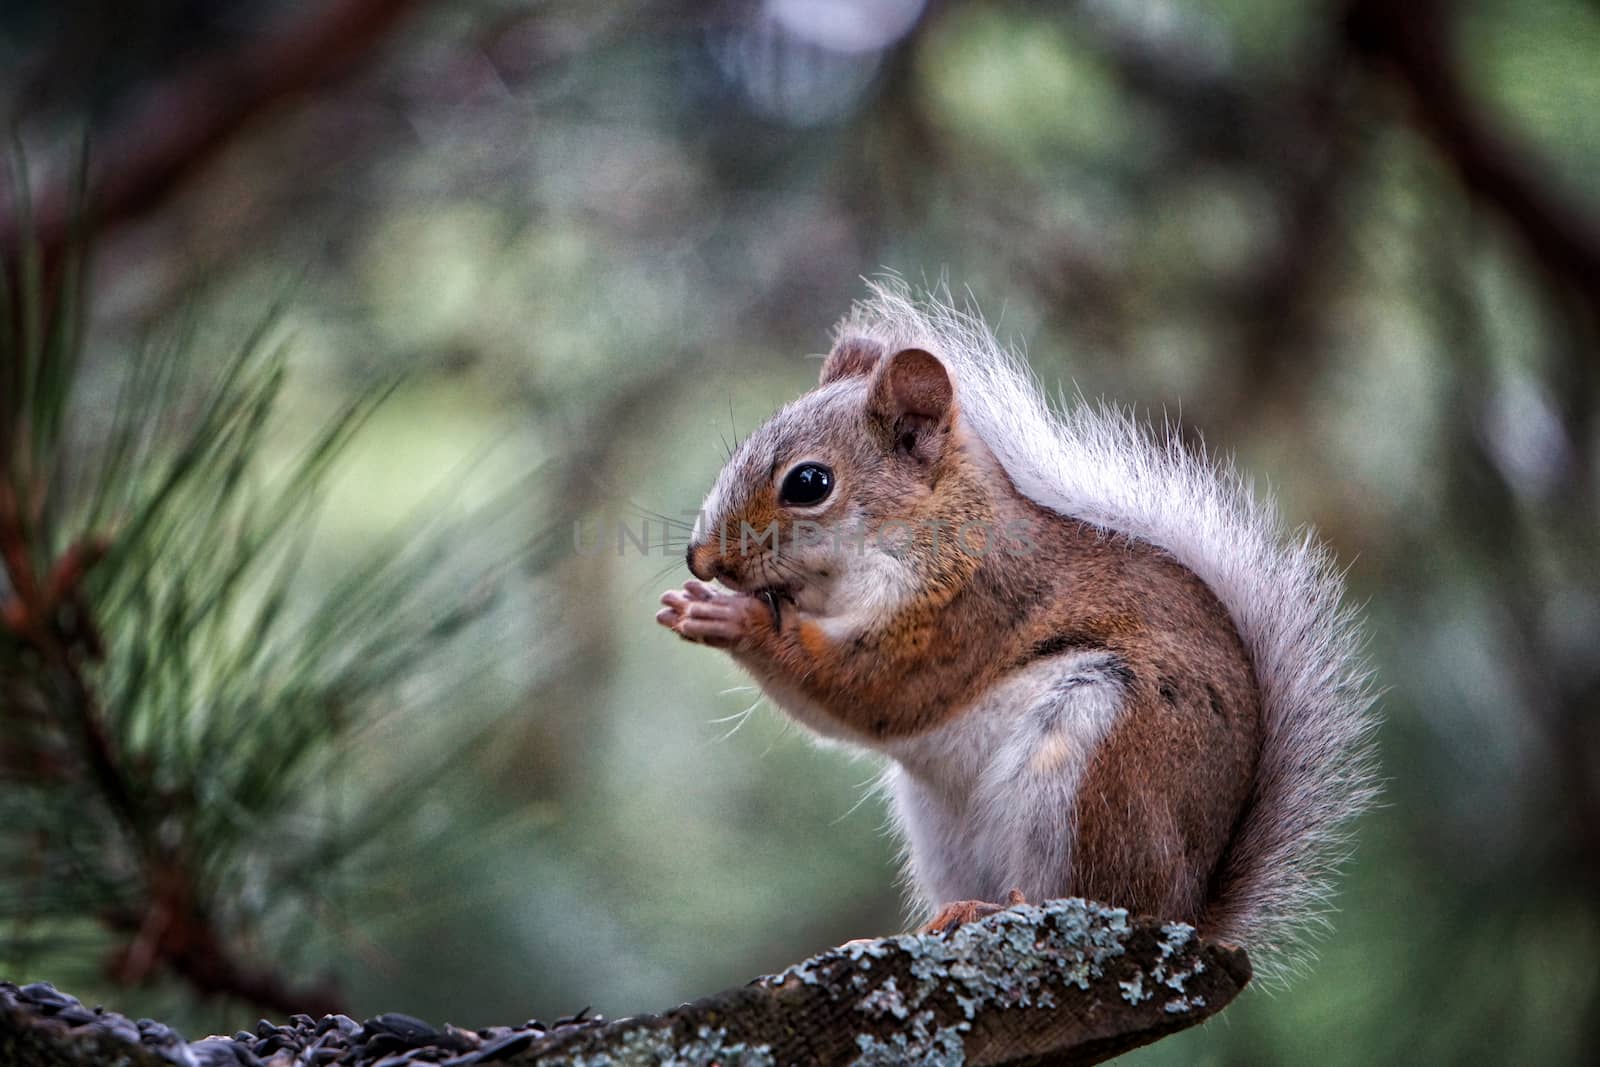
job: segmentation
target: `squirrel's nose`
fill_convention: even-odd
[[[708,543],[698,544],[691,542],[686,549],[686,563],[689,570],[695,577],[703,581],[710,581],[717,575],[715,553],[712,545]]]

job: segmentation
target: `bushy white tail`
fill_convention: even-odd
[[[1328,550],[1309,533],[1287,531],[1270,499],[1257,495],[1231,464],[1188,449],[1170,427],[1159,431],[1121,409],[1084,402],[1052,408],[1026,362],[998,342],[981,318],[953,307],[947,292],[918,295],[896,279],[872,283],[872,297],[856,305],[838,328],[840,335],[874,338],[889,348],[922,347],[938,355],[952,371],[963,416],[998,458],[1021,492],[1055,511],[1159,545],[1205,581],[1229,612],[1253,661],[1262,696],[1265,734],[1262,755],[1245,812],[1217,873],[1202,925],[1205,934],[1247,946],[1258,976],[1270,981],[1288,977],[1309,955],[1308,936],[1327,923],[1333,879],[1347,853],[1349,824],[1376,800],[1373,693],[1357,617],[1342,601],[1342,580]]]

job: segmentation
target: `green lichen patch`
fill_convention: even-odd
[[[848,986],[861,994],[859,1008],[868,1013],[907,1018],[935,995],[950,996],[968,1021],[984,1010],[1055,1006],[1054,985],[1072,985],[1084,990],[1103,975],[1108,962],[1124,954],[1131,927],[1126,911],[1070,898],[1041,906],[1023,904],[946,934],[906,935],[844,946],[794,966],[766,980],[774,987],[796,982],[808,985],[831,984],[842,967],[851,969]],[[878,968],[888,981],[871,977],[873,961],[896,964]],[[892,975],[901,970],[909,980],[901,984]]]

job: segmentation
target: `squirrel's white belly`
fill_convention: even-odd
[[[905,842],[911,882],[921,903],[931,909],[955,900],[1000,901],[1014,887],[1034,902],[1071,894],[1069,879],[1075,794],[1096,748],[1114,723],[1123,703],[1126,674],[1114,653],[1087,650],[1049,658],[1020,672],[943,726],[916,737],[889,742],[883,749],[895,760],[885,774],[896,822]]]

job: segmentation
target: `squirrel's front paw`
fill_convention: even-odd
[[[662,594],[661,601],[665,606],[656,616],[657,621],[687,640],[720,648],[733,648],[750,639],[758,628],[768,621],[769,605],[753,595],[721,591],[691,578],[681,590],[672,590]]]

